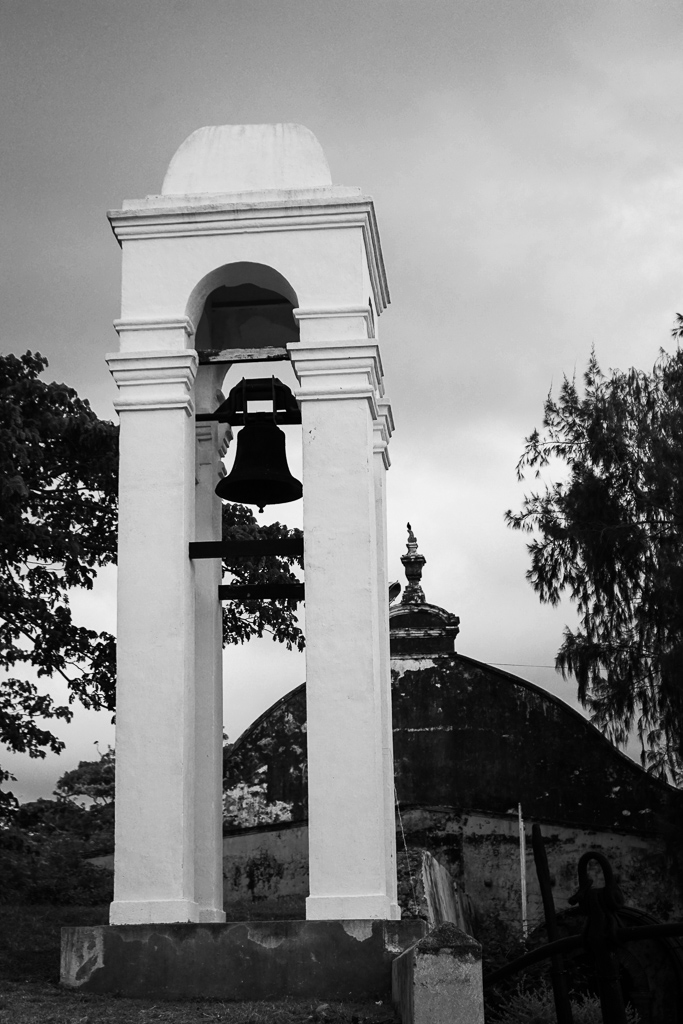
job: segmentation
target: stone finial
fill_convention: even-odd
[[[408,531],[407,554],[401,556],[401,561],[404,566],[408,583],[403,593],[402,604],[425,604],[425,596],[420,584],[423,566],[427,563],[425,557],[417,551],[417,540],[409,522],[407,526]]]

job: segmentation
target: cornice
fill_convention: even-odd
[[[198,362],[197,354],[193,349],[180,352],[169,352],[115,353],[107,355],[106,360],[119,389],[119,395],[113,404],[117,412],[183,409],[189,417],[195,413],[192,393]]]
[[[302,307],[293,308],[292,313],[297,322],[346,319],[362,319],[365,324],[368,339],[374,339],[376,335],[373,311],[369,305],[361,305],[357,306],[340,306],[308,308]]]
[[[113,325],[119,336],[128,332],[167,330],[183,330],[188,337],[192,337],[196,331],[194,325],[189,317],[185,316],[177,318],[166,318],[162,317],[150,318],[117,319],[113,321]]]
[[[374,453],[382,456],[384,466],[387,471],[390,468],[391,462],[388,450],[389,442],[394,430],[394,422],[391,407],[387,401],[380,401],[378,404],[378,415],[374,424],[374,442],[373,449]]]
[[[322,340],[314,343],[292,342],[287,344],[287,350],[296,373],[314,373],[351,372],[366,367],[371,368],[373,384],[378,392],[378,398],[383,397],[383,369],[379,347],[375,340],[362,339]]]
[[[378,402],[383,395],[382,368],[378,345],[366,338],[347,342],[327,341],[310,344],[295,342],[288,345],[293,367],[300,384],[296,394],[297,400],[340,400],[364,397],[369,400],[373,421],[379,417]]]
[[[152,206],[142,203],[131,208],[108,212],[108,217],[119,244],[134,240],[160,238],[173,238],[283,231],[361,228],[377,311],[383,312],[390,300],[373,200],[365,196],[344,195],[338,198],[328,195],[323,197],[253,202],[218,201],[201,205]]]

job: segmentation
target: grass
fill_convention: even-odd
[[[213,1000],[169,1001],[129,999],[63,990],[58,984],[59,968],[60,930],[62,925],[106,924],[108,907],[0,906],[0,1022],[10,1024],[122,1024],[143,1024],[160,1021],[176,1024],[206,1024],[213,1021],[228,1024],[390,1024],[395,1018],[390,1004],[284,1000],[275,1002],[231,1003]]]

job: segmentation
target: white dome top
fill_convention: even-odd
[[[299,124],[257,124],[253,125],[228,125],[203,127],[193,132],[181,145],[170,162],[162,187],[162,195],[224,194],[277,189],[284,190],[330,187],[332,183],[328,164],[319,142],[310,130]]]

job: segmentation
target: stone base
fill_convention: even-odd
[[[403,1024],[485,1024],[481,959],[482,951],[479,943],[452,923],[444,922],[415,944],[396,957],[392,965],[393,984],[392,998]]]
[[[342,921],[252,921],[247,923],[130,925],[67,927],[62,929],[60,982],[71,989],[159,999],[210,998],[247,1001],[294,997],[342,1000],[386,999],[391,994],[391,968],[394,958],[422,937],[427,929],[423,921],[346,920]]]

